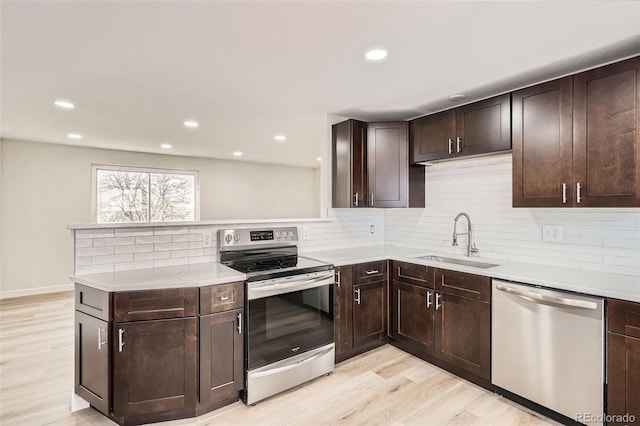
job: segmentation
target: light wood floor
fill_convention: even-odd
[[[330,425],[336,424],[366,425],[545,425],[553,422],[452,375],[391,346],[387,345],[338,365],[333,374],[249,407],[239,402],[198,418],[162,423],[167,426],[182,425]],[[70,398],[73,382],[73,293],[67,292],[0,301],[0,425],[115,425],[92,408],[70,413]]]

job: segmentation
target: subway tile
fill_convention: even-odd
[[[124,262],[130,262],[134,260],[134,255],[130,253],[128,254],[111,255],[101,256],[92,256],[92,264],[96,265],[101,264],[105,264],[109,263],[112,264]]]
[[[169,243],[173,240],[172,239],[171,235],[164,235],[160,236],[146,236],[136,237],[135,240],[135,244],[146,244],[165,243]]]
[[[203,250],[204,249],[200,248],[199,249],[195,249],[175,250],[171,251],[171,258],[192,257],[203,256]]]
[[[154,244],[154,251],[164,251],[181,250],[188,249],[188,243],[186,242],[181,242],[179,243],[164,243]]]
[[[115,246],[115,254],[135,253],[152,252],[154,244],[137,244],[135,245],[131,245]]]
[[[173,235],[172,238],[172,242],[193,242],[202,241],[203,234],[182,234],[180,235]]]
[[[155,227],[153,231],[155,236],[170,235],[183,234],[187,234],[190,227],[186,226],[170,226],[168,227]]]
[[[76,239],[75,242],[75,247],[78,248],[93,247],[93,239]]]
[[[133,270],[142,269],[150,269],[154,267],[154,262],[150,260],[151,261],[134,262],[116,263],[114,267],[115,271],[116,272]]]
[[[155,260],[154,263],[154,267],[162,267],[175,266],[186,265],[190,262],[188,262],[188,258],[184,257],[186,258],[177,258],[167,259]]]
[[[113,238],[96,238],[92,241],[94,241],[94,247],[111,246],[126,245],[130,245],[135,244],[135,237],[115,237]]]
[[[157,252],[139,253],[135,253],[134,256],[134,261],[138,262],[139,261],[146,261],[151,260],[166,259],[170,258],[170,251],[165,251],[163,252]]]
[[[76,248],[76,257],[95,256],[106,255],[110,255],[114,253],[114,246],[106,246],[104,247],[98,247]]]
[[[143,227],[138,228],[123,228],[115,229],[115,237],[128,237],[149,236],[153,236],[153,228]]]
[[[193,264],[206,263],[216,262],[216,256],[198,256],[194,257],[189,257],[188,260],[189,264]]]
[[[84,229],[82,230],[75,230],[75,238],[78,239],[93,238],[97,238],[114,237],[114,229]]]

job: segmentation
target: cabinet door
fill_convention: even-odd
[[[435,355],[446,362],[485,379],[490,380],[490,304],[476,300],[445,293],[437,292],[435,302]]]
[[[640,91],[638,91],[638,70],[640,66],[640,56],[625,61],[578,74],[574,78],[573,170],[574,173],[575,206],[594,207],[621,206],[640,206],[640,150],[638,134],[640,123]],[[581,185],[581,191],[577,191],[577,185]]]
[[[348,120],[332,126],[332,206],[335,208],[366,207],[368,201],[366,123],[354,120]]]
[[[196,339],[197,329],[196,318],[147,321],[127,323],[116,323],[114,333],[113,388],[113,411],[115,416],[126,416],[155,413],[179,409],[195,408],[197,388],[197,343]]]
[[[513,207],[550,207],[571,206],[573,194],[572,175],[572,95],[573,77],[568,77],[517,91],[512,94],[513,118]]]
[[[200,391],[199,398],[200,404],[210,406],[211,409],[227,404],[229,400],[237,400],[239,391],[244,388],[243,365],[243,341],[244,337],[243,330],[243,308],[200,317],[199,351],[200,357]]]
[[[411,163],[451,158],[455,155],[455,110],[451,110],[427,116],[411,121],[410,128]]]
[[[352,266],[343,266],[341,267],[336,267],[336,282],[334,294],[334,330],[335,344],[336,362],[339,362],[347,358],[348,354],[353,349],[353,336],[352,329],[353,325],[352,310],[352,296],[353,292],[352,279]]]
[[[354,348],[385,339],[387,334],[386,319],[386,308],[387,304],[386,289],[386,281],[379,281],[371,283],[353,285],[353,344]]]
[[[75,315],[75,392],[103,414],[109,415],[109,397],[110,391],[109,368],[109,330],[107,322],[93,317],[76,310]]]
[[[408,183],[408,161],[407,152],[408,148],[407,129],[407,122],[383,122],[379,123],[369,123],[367,135],[368,157],[369,207],[407,207]]]
[[[507,94],[460,107],[455,109],[456,121],[456,138],[454,150],[457,156],[476,155],[507,150],[511,149],[511,113],[510,94]]]
[[[640,339],[609,332],[607,344],[607,414],[615,416],[635,416],[636,422],[640,417]],[[615,421],[610,424],[617,424]]]
[[[433,289],[418,286],[394,280],[392,285],[391,312],[391,336],[397,340],[405,342],[415,347],[422,353],[434,354],[434,312],[433,308],[434,298],[434,293]]]

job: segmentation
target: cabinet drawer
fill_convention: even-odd
[[[386,269],[387,261],[377,261],[373,262],[370,262],[353,265],[353,278],[354,284],[370,282],[373,282],[386,279]]]
[[[110,293],[80,284],[76,283],[75,286],[75,309],[100,319],[107,321],[111,320],[110,307]]]
[[[421,265],[403,262],[398,262],[394,261],[391,265],[392,269],[393,279],[396,280],[424,287],[433,288],[434,286],[434,268]]]
[[[198,295],[197,288],[186,288],[182,289],[158,290],[142,291],[120,292],[115,293],[114,298],[114,318],[116,322],[142,321],[149,320],[177,318],[191,317],[197,315],[197,299]]]
[[[608,330],[614,332],[634,337],[640,338],[640,303],[626,302],[612,299],[608,299],[608,313],[607,317],[608,321]]]
[[[491,297],[491,282],[490,278],[471,274],[441,269],[435,269],[435,289],[444,292],[487,302],[490,302]]]
[[[200,288],[200,314],[205,315],[235,309],[243,308],[244,304],[244,282],[233,283],[209,286]]]

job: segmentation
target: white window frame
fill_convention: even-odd
[[[92,223],[98,223],[97,218],[97,170],[122,171],[144,173],[160,173],[169,174],[194,175],[194,221],[200,221],[200,196],[199,171],[195,170],[172,169],[147,167],[101,164],[92,164],[91,179],[92,190],[91,191],[91,219]],[[142,225],[152,223],[165,223],[169,224],[174,223],[178,224],[192,221],[177,221],[155,222],[148,221],[146,222],[118,222],[112,224],[122,224],[129,223]],[[105,225],[111,223],[105,221]]]

